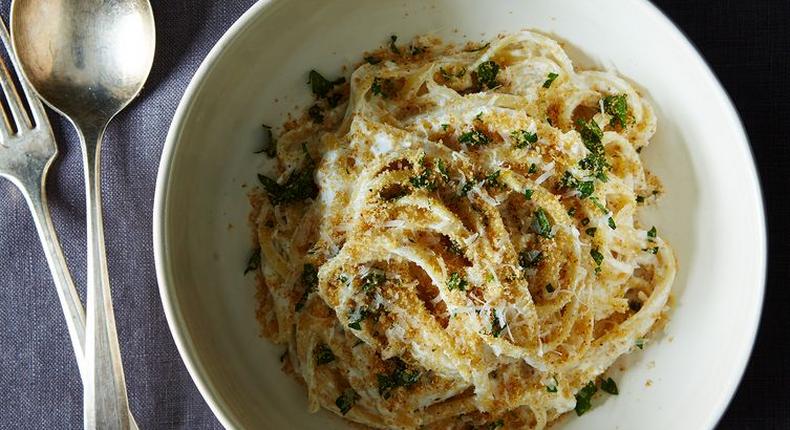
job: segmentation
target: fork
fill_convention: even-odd
[[[67,265],[49,213],[45,189],[47,172],[58,152],[53,132],[42,104],[31,88],[18,63],[5,25],[0,19],[0,39],[19,82],[29,109],[28,115],[5,62],[0,57],[0,88],[7,103],[7,109],[0,108],[0,176],[7,178],[20,189],[30,209],[61,304],[81,378],[85,377],[84,357],[85,335],[85,312]],[[136,430],[137,426],[129,411],[131,429]]]

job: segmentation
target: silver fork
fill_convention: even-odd
[[[35,95],[21,70],[9,39],[9,35],[5,25],[0,19],[0,39],[18,79],[31,114],[27,113],[16,89],[6,64],[0,58],[0,88],[7,102],[8,111],[0,108],[0,176],[7,178],[20,189],[31,211],[57,291],[64,315],[81,377],[84,381],[85,312],[71,276],[49,213],[45,189],[47,171],[58,152],[54,136],[42,103]],[[130,427],[136,430],[137,426],[130,411]]]
[[[83,371],[83,365],[85,330],[85,313],[68,268],[49,213],[45,191],[45,183],[47,172],[58,151],[53,133],[42,105],[23,76],[16,72],[33,118],[29,118],[5,64],[0,58],[0,87],[7,102],[9,112],[0,111],[0,176],[6,177],[20,189],[31,211],[58,294],[81,375]],[[5,25],[0,19],[0,38],[15,71],[20,70],[9,41],[9,36]],[[12,120],[18,131],[13,131]]]

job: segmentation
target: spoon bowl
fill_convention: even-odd
[[[11,20],[13,44],[28,79],[42,98],[52,107],[78,124],[89,122],[106,122],[125,107],[140,91],[150,71],[154,57],[155,37],[153,15],[148,0],[119,0],[109,1],[87,0],[18,0],[13,3]]]

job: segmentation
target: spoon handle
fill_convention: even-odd
[[[102,214],[100,174],[100,146],[106,124],[98,126],[86,126],[79,131],[83,152],[86,186],[87,222],[87,288],[84,399],[84,421],[85,429],[115,429],[126,430],[130,428],[127,394],[113,309],[104,240]]]

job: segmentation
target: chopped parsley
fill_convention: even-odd
[[[477,68],[477,79],[479,84],[490,89],[495,88],[498,84],[496,79],[499,71],[500,67],[495,61],[490,60],[480,64]]]
[[[567,213],[569,217],[574,217],[576,213],[577,210],[576,207],[570,207],[572,208],[568,209]]]
[[[534,193],[534,190],[530,189],[525,189],[524,193],[525,197],[527,200],[531,200]]]
[[[565,171],[561,179],[560,184],[563,188],[576,189],[579,193],[580,199],[584,199],[591,196],[595,190],[594,181],[580,181],[569,171]]]
[[[592,237],[594,237],[596,233],[597,229],[598,228],[592,227],[590,228],[588,228],[585,230],[586,234]]]
[[[402,360],[395,358],[395,367],[391,373],[377,373],[378,390],[379,394],[382,398],[387,399],[391,396],[393,390],[400,387],[407,388],[412,386],[418,382],[421,375],[420,371],[416,369],[410,369]]]
[[[474,186],[474,182],[472,181],[467,181],[461,188],[459,191],[459,195],[461,196],[465,196],[469,193],[468,192],[472,190]]]
[[[386,282],[386,278],[385,274],[377,271],[371,271],[362,278],[362,287],[363,291],[367,292],[371,291],[377,287],[380,286]]]
[[[552,72],[547,75],[547,79],[546,80],[543,84],[543,88],[547,88],[546,89],[550,88],[555,79],[559,76],[557,73]]]
[[[618,388],[614,380],[610,377],[601,382],[601,390],[607,393],[614,395],[618,395],[619,393]]]
[[[637,338],[635,342],[636,347],[638,347],[641,351],[644,347],[645,343],[645,339],[641,338]]]
[[[575,411],[578,416],[582,415],[591,409],[591,399],[593,395],[597,392],[597,388],[592,380],[575,395],[576,401]]]
[[[316,364],[319,365],[327,364],[335,360],[335,356],[331,348],[324,344],[321,344],[316,347],[315,354]]]
[[[640,195],[637,195],[636,198],[636,202],[639,203],[643,203],[645,201],[645,197]]]
[[[432,171],[425,164],[424,159],[420,162],[423,166],[422,171],[418,175],[410,177],[409,182],[416,188],[424,188],[428,190],[428,191],[432,191],[436,189],[437,185],[432,179]]]
[[[611,126],[619,125],[625,128],[627,120],[628,110],[627,98],[625,94],[621,95],[614,95],[606,96],[603,100],[604,111],[608,114],[612,116],[610,123]]]
[[[500,185],[499,180],[500,170],[498,170],[488,175],[484,178],[484,184],[488,186],[495,187],[501,186]]]
[[[543,237],[550,238],[552,226],[545,211],[542,207],[537,207],[539,208],[535,211],[533,221],[531,225],[532,230],[537,234]]]
[[[261,251],[260,246],[253,250],[253,251],[248,259],[246,269],[245,267],[244,275],[250,272],[255,271],[260,267],[261,261]]]
[[[352,388],[348,388],[336,399],[335,403],[342,415],[346,415],[351,409],[357,401],[361,398],[357,392]]]
[[[390,38],[389,47],[390,51],[397,55],[400,55],[401,53],[399,49],[396,45],[397,37],[396,35],[391,35]]]
[[[590,252],[590,254],[594,261],[596,265],[595,271],[596,273],[600,273],[601,269],[601,265],[604,259],[604,257],[602,253],[597,249],[599,248],[592,248]]]
[[[324,115],[320,106],[315,104],[308,109],[308,114],[312,121],[317,124],[322,124],[324,120]]]
[[[441,124],[441,127],[443,131],[447,131],[449,127],[449,124]]]
[[[590,221],[589,218],[586,217],[581,220],[581,224],[584,226],[588,225]]]
[[[276,156],[276,142],[273,136],[271,127],[264,124],[262,124],[264,131],[264,137],[261,149],[253,153],[265,153],[268,157],[272,158]]]
[[[308,82],[314,95],[319,98],[325,98],[334,86],[345,83],[345,78],[341,77],[332,82],[328,80],[315,70],[311,70],[309,73]]]
[[[449,180],[449,173],[447,168],[444,163],[443,159],[439,158],[436,162],[437,169],[444,180],[447,181]]]
[[[606,173],[610,167],[605,155],[605,151],[602,142],[603,132],[594,120],[585,121],[579,118],[576,123],[576,127],[582,138],[584,145],[591,153],[579,162],[581,168],[588,170],[604,183],[608,180]]]
[[[652,242],[656,240],[655,239],[657,235],[657,230],[655,226],[654,226],[647,232],[647,236],[648,240]]]
[[[318,187],[314,181],[315,162],[308,156],[307,164],[302,170],[292,172],[284,184],[278,184],[275,180],[260,174],[259,173],[258,178],[268,195],[272,203],[276,205],[283,203],[289,203],[309,199],[314,199],[318,194]]]
[[[548,293],[551,293],[555,291],[555,289],[551,283],[548,283],[545,288]]]
[[[649,252],[655,255],[656,254],[658,253],[659,247],[654,247],[652,248],[644,249],[644,251]]]
[[[616,230],[617,227],[614,219],[612,218],[614,217],[609,217],[608,220],[608,225],[612,230]]]
[[[489,137],[484,133],[479,130],[475,129],[468,132],[461,134],[458,139],[459,143],[464,143],[473,146],[478,146],[487,145],[490,141]]]
[[[537,165],[534,163],[532,163],[529,168],[528,171],[529,174],[533,174],[537,172]]]
[[[519,265],[523,268],[532,268],[537,266],[543,258],[543,254],[542,251],[532,250],[524,250],[519,253]]]
[[[318,284],[318,272],[315,266],[309,263],[303,265],[303,271],[301,277],[301,282],[304,289],[304,293],[296,304],[295,307],[295,311],[298,312],[304,307],[311,293],[317,290]]]
[[[357,330],[361,330],[361,322],[366,318],[371,315],[370,311],[366,308],[362,307],[359,311],[358,316],[349,322],[348,327]]]
[[[379,58],[375,56],[367,56],[363,59],[369,64],[374,65],[380,63],[382,60]]]
[[[593,196],[594,197],[590,197],[590,201],[592,201],[595,206],[605,214],[609,213],[609,211],[607,207],[601,203],[599,199],[598,198]]]
[[[465,291],[468,283],[458,272],[452,272],[447,282],[448,289],[451,291],[457,289],[461,291]]]
[[[532,133],[523,129],[515,130],[510,133],[511,138],[513,139],[514,145],[516,148],[521,149],[526,148],[538,141],[538,137],[536,133]]]

